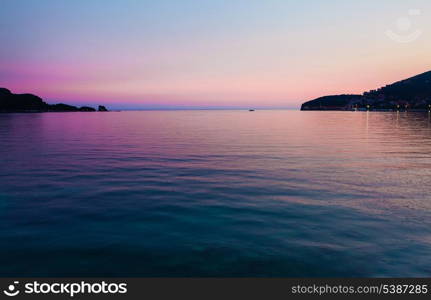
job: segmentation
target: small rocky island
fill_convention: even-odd
[[[81,107],[77,107],[61,103],[57,104],[49,104],[45,102],[39,97],[35,95],[31,94],[14,94],[6,88],[0,88],[0,112],[93,112],[97,110],[93,108],[85,106]],[[99,106],[97,111],[108,111],[105,106]]]
[[[378,89],[363,93],[362,95],[338,95],[321,97],[303,104],[301,110],[305,111],[316,110],[328,110],[349,111],[362,110],[385,111],[431,111],[431,71],[412,77]]]

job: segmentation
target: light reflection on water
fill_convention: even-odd
[[[431,213],[431,123],[429,114],[419,113],[304,112],[290,111],[148,111],[144,112],[14,114],[0,114],[0,156],[2,160],[0,171],[0,271],[2,276],[368,276],[429,276],[431,272]]]

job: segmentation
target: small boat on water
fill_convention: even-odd
[[[254,112],[256,110],[252,109],[249,109],[250,112]]]

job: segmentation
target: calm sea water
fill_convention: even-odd
[[[424,113],[393,113],[262,111],[148,111],[144,112],[9,114],[0,114],[0,276],[397,276],[431,276],[431,115]]]

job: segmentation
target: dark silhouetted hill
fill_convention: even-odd
[[[346,106],[353,101],[356,101],[362,98],[362,95],[334,95],[332,96],[327,96],[321,97],[311,101],[304,103],[301,108],[303,110],[340,110]]]
[[[0,111],[9,111],[29,110],[27,111],[36,110],[47,110],[50,106],[39,97],[31,94],[12,94],[9,90],[4,88],[0,88]]]
[[[61,103],[59,104],[49,104],[45,102],[39,97],[35,95],[31,94],[14,94],[6,88],[0,88],[0,112],[76,112],[80,111],[85,112],[93,112],[97,110],[95,108],[89,107],[84,106],[79,108],[74,106]],[[104,107],[105,111],[108,110]]]
[[[307,102],[302,105],[301,110],[353,110],[357,109],[362,110],[366,109],[375,110],[404,110],[408,109],[415,110],[431,110],[431,71],[382,87],[376,90],[372,90],[361,95],[345,95],[329,96],[323,97]]]

